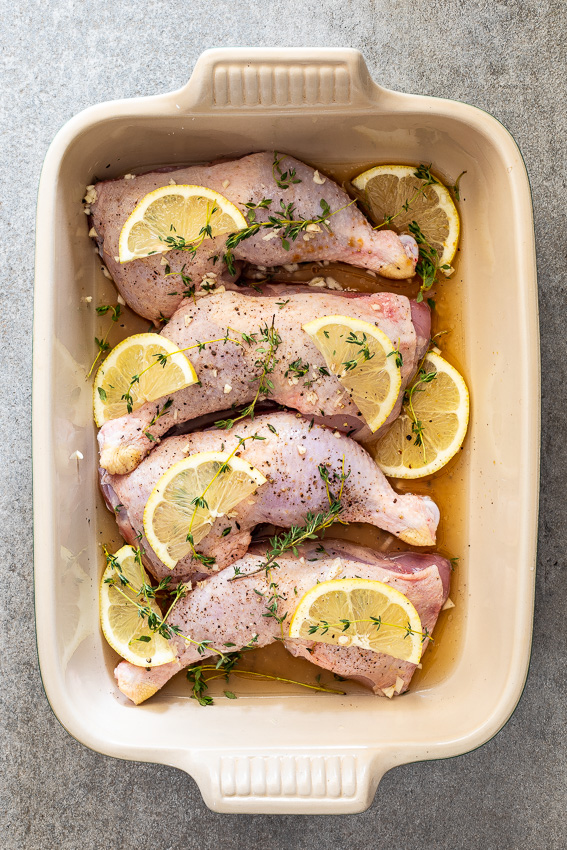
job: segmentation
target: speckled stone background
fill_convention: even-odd
[[[567,844],[566,684],[565,680],[566,612],[564,480],[567,471],[565,429],[566,347],[563,318],[566,277],[566,96],[565,51],[567,20],[562,0],[292,0],[267,3],[218,0],[97,0],[0,0],[0,50],[2,103],[0,220],[3,267],[0,355],[1,546],[0,741],[0,840],[5,850],[96,850],[100,848],[182,850],[189,848],[319,848],[405,848],[509,850],[564,848]],[[33,623],[30,416],[33,238],[36,192],[42,159],[54,134],[67,119],[91,104],[114,98],[160,93],[182,85],[203,48],[232,45],[349,46],[362,50],[375,79],[390,88],[463,100],[495,114],[515,136],[525,156],[533,188],[538,252],[543,364],[543,420],[542,493],[534,647],[528,684],[515,714],[496,738],[476,752],[450,760],[405,766],[389,772],[381,783],[373,806],[362,815],[335,817],[226,816],[208,812],[193,781],[176,769],[117,761],[94,754],[72,739],[54,719],[43,692],[37,666]]]

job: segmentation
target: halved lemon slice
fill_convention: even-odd
[[[130,546],[123,546],[114,557],[120,569],[109,564],[104,572],[100,588],[100,620],[103,633],[107,641],[114,650],[126,660],[137,666],[150,667],[162,665],[173,661],[177,657],[168,640],[148,628],[147,619],[140,617],[138,605],[151,608],[161,618],[161,611],[155,599],[148,598],[140,593],[142,583],[149,584],[148,574],[136,559],[136,551]],[[126,583],[119,581],[121,575]]]
[[[469,393],[464,380],[457,370],[435,352],[429,352],[423,361],[419,371],[406,393],[402,412],[385,436],[378,441],[373,449],[375,459],[385,475],[399,478],[412,479],[426,476],[442,468],[456,453],[464,442],[469,418]]]
[[[206,187],[193,185],[168,185],[150,192],[139,202],[123,226],[119,241],[119,261],[123,263],[155,254],[190,246],[205,238],[232,233],[248,226],[246,219],[235,205],[217,192]],[[203,232],[204,227],[210,227],[210,232]]]
[[[114,348],[99,368],[94,381],[93,398],[95,424],[100,427],[107,421],[124,415],[128,412],[127,401],[121,397],[129,393],[132,398],[132,411],[140,408],[144,403],[159,399],[197,382],[198,378],[193,366],[178,346],[166,338],[154,333],[145,333],[128,337]]]
[[[290,623],[289,637],[344,646],[352,646],[383,653],[414,664],[419,663],[422,651],[422,628],[419,615],[410,600],[397,590],[380,581],[353,578],[327,581],[314,586],[302,597]]]
[[[369,169],[358,176],[351,182],[359,191],[364,192],[374,222],[379,225],[393,215],[392,221],[386,227],[400,233],[409,233],[409,224],[415,220],[427,240],[438,252],[438,262],[440,266],[450,264],[456,253],[460,230],[460,219],[455,205],[447,188],[439,182],[424,186],[425,181],[414,175],[418,166],[392,165],[382,165]]]
[[[302,326],[324,357],[328,367],[346,389],[372,431],[376,431],[384,422],[392,410],[399,394],[401,378],[396,352],[389,338],[377,327],[365,321],[339,315],[321,317]]]
[[[153,489],[144,511],[143,521],[145,536],[156,554],[168,568],[173,569],[178,561],[191,551],[191,544],[187,538],[190,533],[194,547],[208,534],[216,518],[225,515],[267,481],[263,475],[243,459],[225,452],[203,452],[194,454],[175,464],[162,475]]]

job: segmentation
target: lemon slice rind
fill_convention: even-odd
[[[137,410],[148,401],[155,401],[193,384],[199,381],[196,372],[189,360],[176,344],[161,335],[153,333],[145,333],[131,336],[119,343],[109,354],[97,371],[93,387],[93,408],[96,425],[100,427],[107,421],[127,414],[127,403],[120,397],[128,390],[132,396],[133,401],[132,410]],[[168,355],[166,365],[162,366],[154,356],[159,353]],[[130,386],[133,377],[149,367],[137,382]]]
[[[374,458],[386,476],[407,479],[421,478],[432,474],[446,465],[460,449],[466,436],[469,419],[469,393],[465,382],[459,372],[437,353],[429,352],[422,363],[427,372],[435,371],[439,377],[423,386],[422,390],[413,394],[413,405],[416,416],[422,423],[425,460],[423,456],[423,448],[415,445],[415,435],[412,431],[412,421],[405,406],[400,415],[386,434],[373,447]]]
[[[156,614],[161,617],[161,612],[155,599],[139,600],[129,587],[119,584],[117,570],[109,565],[104,572],[100,587],[100,617],[101,627],[105,638],[111,647],[123,658],[136,666],[147,667],[160,666],[175,660],[176,654],[168,640],[148,628],[146,620],[139,617],[137,607],[126,599],[123,594],[132,599],[136,598],[139,603],[150,606]],[[130,546],[124,546],[114,555],[122,569],[122,573],[137,591],[140,587],[142,582],[149,583],[147,573],[135,560],[135,550]],[[109,584],[106,579],[116,579],[116,586]],[[139,641],[139,637],[151,637],[150,641]]]
[[[311,588],[300,600],[291,620],[289,630],[289,637],[341,646],[352,646],[381,653],[418,665],[422,652],[422,629],[420,617],[410,600],[396,589],[380,581],[351,578],[332,580],[320,583]],[[316,624],[320,625],[324,620],[331,626],[324,634],[320,626],[316,633],[310,634],[309,627]],[[371,620],[370,616],[381,619],[380,627]],[[351,625],[345,629],[342,619],[350,620]]]
[[[374,432],[380,428],[389,416],[398,398],[401,385],[400,367],[396,365],[395,349],[387,335],[375,325],[362,320],[340,315],[332,315],[320,317],[303,325],[303,329],[310,337],[325,359],[327,366],[349,393],[350,397],[359,409],[370,430]],[[372,355],[371,359],[364,361],[360,356],[361,347],[346,342],[350,332],[355,333],[360,341],[364,338],[360,334],[365,334]],[[344,368],[344,363],[358,356],[357,366],[348,372]]]
[[[210,451],[193,454],[171,466],[160,478],[154,487],[145,507],[143,518],[144,532],[149,544],[160,559],[169,569],[173,569],[179,561],[191,551],[190,543],[185,539],[190,530],[196,546],[209,532],[215,519],[226,514],[242,501],[253,494],[267,480],[260,472],[243,459],[225,452]],[[207,502],[207,507],[194,508],[193,499],[202,495]],[[228,463],[229,470],[214,478],[213,484],[208,487],[219,467]]]
[[[425,195],[418,196],[407,211],[403,210],[402,203],[414,197],[416,189],[424,182],[414,176],[417,166],[397,165],[379,165],[365,171],[352,180],[352,184],[360,191],[365,192],[374,218],[384,220],[384,215],[396,215],[390,227],[400,233],[409,233],[408,225],[412,220],[416,220],[425,236],[440,252],[439,265],[451,264],[457,250],[460,233],[460,217],[449,190],[440,181],[425,188]]]
[[[204,186],[172,184],[155,189],[141,199],[122,227],[119,240],[119,262],[124,263],[175,249],[166,240],[170,236],[181,237],[189,244],[200,239],[202,227],[210,223],[212,230],[212,237],[237,231],[248,226],[246,219],[233,203],[216,191]],[[210,213],[216,207],[217,211],[209,218]]]

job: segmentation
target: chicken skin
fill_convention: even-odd
[[[197,642],[209,641],[211,646],[225,652],[227,644],[237,651],[245,646],[263,647],[282,637],[282,628],[274,617],[266,616],[266,599],[269,594],[268,581],[277,582],[277,616],[283,618],[283,636],[299,600],[316,583],[336,579],[357,577],[385,582],[406,596],[414,605],[421,619],[422,628],[431,633],[449,593],[450,563],[438,554],[416,554],[410,552],[386,556],[345,541],[325,540],[322,552],[319,541],[310,541],[298,550],[297,557],[289,552],[277,559],[278,567],[273,569],[269,579],[262,568],[263,554],[250,553],[232,566],[199,585],[175,606],[168,621],[180,629],[183,635]],[[313,641],[287,638],[284,645],[293,655],[301,655],[321,667],[346,678],[356,679],[378,694],[390,696],[405,692],[417,666],[374,651],[327,644]],[[171,640],[177,653],[176,661],[158,667],[142,668],[123,661],[116,666],[115,675],[120,690],[137,705],[155,694],[171,677],[184,668],[214,653],[205,650],[201,655],[194,644],[176,636]]]
[[[271,286],[269,297],[229,292],[214,294],[196,301],[186,300],[161,333],[182,350],[208,340],[220,340],[199,350],[195,347],[186,352],[198,375],[199,382],[172,394],[170,408],[154,422],[166,399],[147,403],[132,413],[105,423],[99,433],[100,465],[113,474],[123,474],[132,470],[172,427],[207,414],[241,406],[253,400],[258,387],[257,349],[265,344],[261,337],[261,329],[273,327],[279,338],[274,371],[270,375],[272,386],[269,398],[316,421],[350,434],[357,440],[377,439],[399,414],[405,388],[425,352],[430,337],[430,315],[428,306],[391,293],[359,293],[314,292],[307,287],[297,287],[288,294],[285,287]],[[344,315],[369,322],[384,331],[400,354],[402,383],[397,403],[383,426],[373,435],[365,424],[358,409],[338,379],[327,370],[324,358],[302,327],[305,322],[325,315]],[[252,345],[245,340],[253,333],[258,341]],[[226,334],[232,341],[222,342]]]
[[[185,580],[208,571],[190,553],[179,561],[172,572],[158,559],[143,534],[143,512],[149,497],[160,476],[176,462],[193,453],[208,451],[231,451],[237,446],[239,438],[249,438],[238,454],[267,478],[252,497],[243,500],[229,515],[215,519],[209,533],[196,548],[202,554],[216,559],[208,572],[218,571],[244,556],[250,543],[252,530],[259,524],[268,523],[287,528],[304,524],[307,513],[321,513],[329,510],[329,494],[320,470],[322,464],[328,472],[330,491],[337,497],[342,487],[340,519],[345,522],[367,522],[391,533],[408,543],[419,546],[434,545],[439,516],[438,507],[429,497],[396,493],[368,453],[352,439],[293,414],[283,412],[241,421],[230,430],[213,429],[184,436],[167,438],[130,474],[119,476],[102,471],[101,486],[108,505],[115,513],[121,533],[126,541],[134,546],[141,539],[146,566],[158,580],[169,574],[176,580]],[[263,439],[250,439],[253,434]]]
[[[273,152],[260,152],[233,161],[156,171],[132,178],[100,182],[93,187],[90,209],[93,234],[101,255],[122,297],[135,312],[156,322],[163,317],[171,317],[184,298],[186,283],[179,275],[184,266],[184,274],[192,279],[192,285],[199,287],[204,278],[228,285],[238,277],[240,260],[263,267],[320,260],[338,261],[373,270],[394,280],[413,277],[418,256],[417,245],[411,236],[399,237],[389,230],[374,230],[343,189],[330,179],[322,177],[310,167],[290,156],[282,160],[282,168],[295,170],[295,182],[278,186]],[[326,202],[330,211],[328,218],[321,225],[313,224],[309,231],[300,233],[287,250],[277,229],[264,228],[240,242],[232,251],[234,269],[229,273],[224,259],[226,236],[204,240],[193,257],[186,251],[174,250],[121,264],[118,259],[118,242],[123,225],[141,199],[151,191],[169,184],[174,183],[206,186],[225,196],[246,214],[246,203],[258,204],[269,199],[270,205],[255,210],[256,222],[266,222],[270,216],[292,205],[293,220],[313,220],[322,216],[321,201]],[[165,255],[169,269],[168,275],[163,261]]]

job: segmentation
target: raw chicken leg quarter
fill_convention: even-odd
[[[270,286],[268,295],[245,295],[235,292],[213,294],[196,302],[187,299],[161,333],[183,350],[205,340],[222,340],[226,334],[240,342],[216,342],[198,350],[195,346],[186,353],[198,375],[199,382],[172,394],[169,409],[163,414],[164,399],[147,403],[132,413],[105,423],[98,434],[102,466],[113,474],[123,474],[132,470],[171,427],[207,414],[246,404],[254,398],[258,387],[257,349],[264,343],[246,344],[244,335],[259,335],[260,329],[273,325],[279,337],[274,371],[270,375],[272,389],[269,398],[320,422],[350,433],[358,440],[377,439],[399,414],[405,388],[427,348],[430,334],[430,314],[428,306],[391,293],[315,293],[307,287],[294,287]],[[382,427],[372,435],[348,393],[335,376],[329,373],[323,357],[302,327],[305,322],[327,315],[343,315],[371,323],[384,331],[402,358],[400,394],[393,410]]]
[[[419,614],[422,628],[432,632],[440,611],[448,596],[451,570],[449,562],[438,554],[425,555],[408,552],[396,555],[382,556],[371,550],[346,541],[325,540],[323,553],[318,540],[309,542],[300,549],[296,558],[289,552],[278,559],[278,567],[272,570],[272,579],[267,578],[261,555],[252,552],[235,564],[196,588],[173,609],[170,620],[186,636],[197,642],[210,641],[212,646],[222,649],[228,644],[236,651],[254,641],[253,646],[265,646],[282,637],[279,623],[275,618],[266,616],[267,583],[276,580],[278,588],[278,616],[288,624],[301,597],[318,582],[336,579],[357,577],[386,582],[409,598]],[[307,640],[287,639],[284,644],[289,651],[341,676],[354,679],[373,689],[376,694],[389,696],[405,692],[417,665],[380,653],[354,647],[335,646]],[[208,653],[200,655],[195,646],[176,636],[172,643],[179,656],[175,662],[148,669],[123,661],[116,666],[115,674],[120,690],[135,703],[140,703],[154,694],[174,675],[185,667],[207,657]],[[252,575],[231,580],[240,573]]]
[[[172,572],[158,559],[143,535],[143,513],[150,494],[163,472],[187,455],[207,451],[233,451],[239,439],[255,434],[265,439],[248,441],[238,454],[265,476],[267,482],[259,487],[255,495],[242,501],[229,515],[215,520],[208,535],[197,545],[197,551],[216,560],[208,572],[217,572],[245,555],[250,542],[252,532],[257,524],[268,523],[286,528],[304,525],[306,514],[329,511],[329,495],[320,471],[321,466],[328,471],[330,491],[337,497],[341,487],[341,472],[345,474],[341,497],[342,511],[339,517],[346,522],[365,522],[386,530],[408,543],[419,546],[433,546],[440,512],[430,497],[396,493],[368,453],[350,438],[290,413],[277,413],[239,422],[229,431],[215,429],[180,437],[169,437],[131,473],[121,476],[101,472],[101,486],[109,508],[114,511],[124,540],[139,546],[140,534],[146,566],[158,579],[168,575],[184,580],[207,573],[206,569],[190,554],[179,561]]]
[[[124,299],[135,312],[155,321],[172,316],[182,301],[185,285],[178,273],[183,269],[197,287],[206,275],[226,285],[239,274],[239,260],[255,265],[270,266],[319,260],[340,261],[379,272],[384,277],[403,279],[414,276],[418,253],[417,246],[412,236],[399,237],[391,231],[374,230],[346,193],[328,177],[322,184],[315,181],[316,171],[292,157],[285,157],[285,169],[295,168],[297,181],[282,189],[277,183],[273,173],[274,153],[262,152],[214,165],[197,165],[179,169],[156,171],[129,179],[120,179],[97,183],[92,191],[96,198],[90,205],[92,222],[99,251]],[[149,192],[169,184],[174,179],[175,183],[205,186],[225,196],[246,214],[246,203],[258,204],[265,199],[271,199],[270,207],[255,210],[256,221],[265,222],[271,213],[292,204],[295,219],[315,219],[321,216],[321,200],[326,201],[332,213],[326,226],[314,225],[320,229],[300,234],[286,251],[281,238],[270,238],[277,230],[264,229],[239,243],[232,252],[236,263],[235,275],[230,275],[223,260],[226,236],[203,241],[193,259],[187,251],[168,251],[166,255],[171,274],[167,276],[162,253],[122,264],[118,260],[120,231],[136,206]]]

